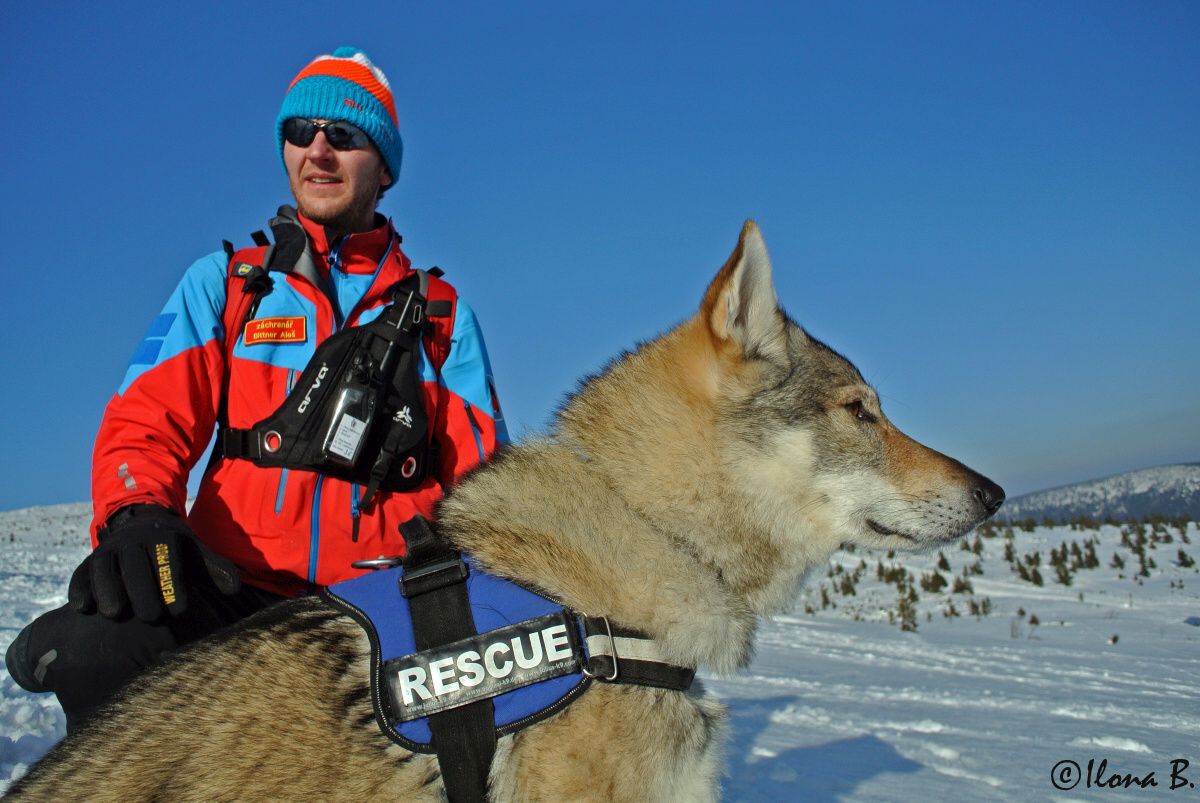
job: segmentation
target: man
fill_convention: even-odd
[[[405,287],[419,286],[390,223],[375,212],[377,201],[399,176],[402,147],[392,95],[385,75],[355,48],[342,48],[305,66],[289,87],[276,123],[276,137],[298,214],[281,208],[275,247],[211,254],[191,266],[139,347],[99,429],[93,463],[93,551],[71,578],[67,605],[43,615],[20,634],[6,654],[10,675],[27,690],[56,692],[73,730],[129,678],[171,651],[276,602],[362,573],[354,561],[405,552],[398,525],[418,514],[429,516],[445,488],[506,440],[480,329],[471,310],[437,277],[426,277],[429,321],[416,329],[409,363],[412,399],[401,399],[403,381],[393,381],[384,432],[411,425],[423,408],[431,435],[394,471],[390,441],[375,449],[384,468],[370,479],[340,465],[357,453],[367,413],[342,416],[321,447],[331,462],[315,467],[270,460],[280,435],[253,428],[283,409],[304,411],[321,384],[337,381],[323,361],[306,373],[318,346],[335,334],[381,321]],[[188,473],[203,453],[218,426],[218,449],[189,512],[185,507]],[[277,265],[288,230],[300,239],[290,265]]]

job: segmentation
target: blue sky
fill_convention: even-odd
[[[793,317],[854,360],[881,392],[888,415],[910,434],[982,471],[1016,493],[1158,463],[1200,459],[1200,6],[1186,2],[1124,3],[1087,2],[372,4],[291,3],[254,14],[240,4],[21,4],[6,11],[0,65],[0,102],[8,109],[0,213],[5,278],[0,510],[88,498],[91,444],[102,413],[145,329],[187,265],[228,238],[242,245],[288,195],[271,128],[286,84],[312,57],[346,43],[362,47],[391,78],[406,145],[400,182],[384,201],[417,265],[441,264],[483,321],[509,423],[516,434],[542,428],[566,390],[612,355],[690,315],[747,217],[758,219],[772,254],[780,299]]]

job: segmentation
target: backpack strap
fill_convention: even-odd
[[[225,333],[225,366],[217,424],[223,432],[228,426],[227,403],[231,364],[236,343],[255,314],[263,297],[272,290],[274,282],[268,272],[297,273],[303,275],[328,294],[312,261],[307,238],[294,208],[283,204],[268,224],[276,240],[272,244],[264,232],[257,230],[250,235],[256,246],[236,251],[228,240],[221,243],[228,258],[225,306],[222,319]],[[223,455],[222,438],[218,438],[208,468],[212,468]]]
[[[262,266],[271,250],[270,246],[259,246],[235,251],[231,243],[223,240],[223,248],[229,256],[225,286],[226,294],[222,320],[224,331],[224,368],[216,424],[220,434],[228,428],[228,395],[232,357],[237,341],[242,335],[246,323],[253,315],[262,297],[271,289],[272,283]],[[217,437],[205,470],[206,474],[213,469],[224,456],[223,437]]]
[[[425,343],[427,351],[436,373],[440,375],[441,370],[449,356],[457,306],[457,294],[453,286],[441,278],[444,274],[441,269],[435,266],[423,272],[422,293],[427,299],[426,314],[431,324],[431,330],[427,335]]]
[[[246,324],[253,316],[261,300],[273,288],[273,282],[264,266],[272,251],[272,246],[256,246],[235,251],[229,261],[226,282],[226,300],[223,318],[225,333],[225,347],[227,366],[237,341],[241,336]]]

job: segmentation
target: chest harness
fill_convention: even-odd
[[[556,714],[584,694],[594,682],[633,684],[681,691],[690,688],[695,669],[672,665],[663,658],[657,643],[644,634],[613,625],[607,618],[583,616],[525,587],[486,572],[438,537],[424,520],[417,517],[400,526],[408,547],[405,557],[356,562],[355,567],[380,569],[323,590],[325,601],[354,618],[366,630],[372,649],[370,678],[376,722],[385,735],[410,751],[436,754],[450,802],[486,800],[488,773],[498,739]]]
[[[247,459],[259,466],[313,471],[365,486],[361,507],[367,508],[377,491],[406,491],[418,486],[436,462],[419,371],[418,355],[423,341],[436,373],[447,358],[453,316],[454,290],[440,279],[440,269],[428,271],[415,270],[391,288],[392,300],[370,324],[339,330],[321,342],[281,406],[248,429],[230,428],[227,421],[228,369],[219,414],[220,430],[213,458]],[[236,252],[225,242],[230,265],[225,323],[227,359],[274,283],[271,274],[296,274],[322,290],[338,313],[328,284],[316,268],[308,238],[293,208],[284,205],[269,224],[276,241],[271,245],[260,231],[253,236],[258,247]],[[239,280],[243,288],[235,303],[233,289]]]

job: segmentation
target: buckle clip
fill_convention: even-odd
[[[359,560],[354,561],[350,564],[352,568],[359,569],[379,570],[393,568],[402,564],[402,558],[398,556],[381,556],[376,558]]]
[[[424,303],[415,291],[409,290],[398,315],[395,318],[395,322],[390,324],[396,329],[410,335],[420,332],[425,315]],[[393,295],[393,306],[401,303],[401,291],[397,290]]]
[[[401,592],[404,597],[409,598],[431,592],[456,583],[464,582],[469,573],[466,563],[457,557],[419,567],[410,572],[406,570],[399,583]]]
[[[584,675],[590,679],[598,679],[608,682],[613,682],[619,677],[619,660],[610,622],[606,616],[597,617],[604,622],[613,664],[612,674],[607,676],[601,676],[596,672],[590,668],[589,664],[584,664],[581,671]]]

